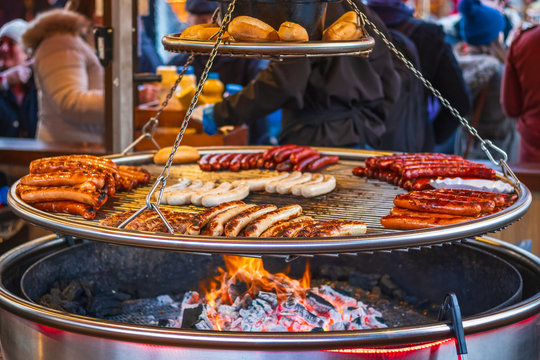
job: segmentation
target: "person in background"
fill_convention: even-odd
[[[462,72],[458,64],[451,47],[445,40],[445,35],[441,26],[425,21],[413,17],[414,10],[410,8],[401,0],[368,0],[368,6],[376,12],[388,28],[397,30],[409,38],[414,44],[418,52],[421,72],[431,83],[462,115],[466,115],[470,112],[472,105],[471,96],[463,78]],[[433,127],[433,139],[436,144],[442,144],[454,134],[459,124],[458,120],[445,108],[439,107],[430,114]],[[434,99],[430,91],[423,86],[424,96],[427,102],[433,103]]]
[[[280,136],[280,143],[290,143],[302,145],[348,147],[376,147],[380,145],[380,139],[386,129],[385,125],[390,109],[400,95],[400,79],[393,64],[390,52],[382,42],[376,39],[374,49],[368,58],[348,56],[319,58],[315,59],[303,58],[287,60],[280,62],[274,61],[241,91],[210,107],[204,109],[202,122],[205,130],[210,134],[216,133],[218,126],[248,124],[257,118],[267,115],[282,107],[282,132]],[[326,22],[331,23],[346,11],[346,4],[329,3]],[[358,7],[387,34],[383,23],[367,8],[359,1],[355,1]]]
[[[461,34],[466,43],[462,44],[458,49],[459,54],[458,61],[462,67],[464,75],[473,95],[474,101],[474,110],[473,115],[468,117],[469,123],[478,130],[480,136],[491,141],[508,154],[510,161],[516,161],[519,142],[519,135],[516,130],[516,121],[506,116],[501,108],[500,101],[501,82],[506,51],[502,42],[502,32],[505,24],[503,16],[498,10],[484,5],[478,0],[462,0],[459,5],[459,10],[462,15]],[[466,129],[460,127],[456,137],[455,152],[474,159],[487,159],[477,140],[470,135]]]
[[[501,93],[501,100],[503,109],[508,116],[519,118],[517,127],[521,137],[519,149],[519,162],[527,162],[540,163],[540,73],[539,69],[540,59],[540,25],[525,27],[517,34],[509,50],[502,80]]]
[[[27,55],[22,46],[21,41],[22,34],[27,30],[28,23],[20,18],[7,23],[0,28],[0,136],[5,137],[28,137],[32,138],[35,136],[37,119],[37,92],[33,79],[31,66]]]
[[[65,6],[81,12],[80,13],[65,9],[52,10],[41,14],[32,22],[23,37],[24,45],[32,51],[34,58],[34,70],[39,99],[39,118],[37,130],[37,139],[49,142],[71,142],[104,143],[104,114],[103,69],[93,49],[92,21],[95,2],[86,0],[79,2],[68,2]]]

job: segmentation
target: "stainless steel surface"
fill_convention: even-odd
[[[400,345],[443,340],[451,338],[451,330],[448,325],[441,323],[403,328],[344,332],[316,333],[226,333],[129,325],[72,315],[35,305],[10,292],[2,282],[0,286],[0,317],[1,339],[7,360],[54,359],[167,359],[185,356],[207,359],[219,357],[225,359],[254,358],[275,359],[276,351],[284,358],[328,359],[347,355],[328,352],[315,352],[326,349],[335,349]],[[540,292],[533,296],[505,309],[487,314],[466,318],[464,324],[470,359],[516,359],[533,360],[537,354],[538,334],[535,328],[540,325]],[[512,256],[518,265],[533,273],[536,278],[540,277],[540,259],[532,254],[524,253],[512,246],[497,240],[479,239],[468,241],[472,245],[487,249],[498,255]],[[0,257],[0,275],[2,279],[20,262],[41,250],[60,245],[62,241],[47,237],[26,243]],[[454,344],[451,340],[420,355],[412,353],[410,359],[456,359]],[[365,359],[360,355],[348,355],[357,359]]]
[[[374,39],[370,37],[366,37],[359,40],[351,41],[334,41],[330,42],[318,41],[314,41],[303,43],[284,42],[262,43],[240,42],[226,42],[220,45],[218,51],[218,55],[279,59],[306,57],[349,56],[353,55],[362,56],[368,56],[372,51],[374,44]],[[162,40],[165,50],[173,52],[182,52],[200,54],[209,54],[213,47],[214,41],[201,41],[180,39],[179,34],[165,35]]]
[[[313,199],[308,199],[287,195],[253,193],[244,201],[258,203],[269,203],[280,205],[295,203],[302,205],[306,214],[319,220],[338,219],[363,220],[369,229],[366,235],[355,237],[273,239],[176,235],[161,233],[140,232],[100,226],[98,222],[110,214],[139,209],[144,205],[149,186],[139,188],[127,193],[117,193],[99,212],[95,221],[84,220],[80,217],[61,214],[51,214],[35,209],[21,200],[16,194],[14,184],[8,195],[8,202],[16,214],[37,225],[46,227],[62,234],[123,245],[159,248],[180,251],[207,253],[264,254],[296,255],[345,253],[418,247],[453,241],[497,230],[517,220],[526,212],[532,200],[529,190],[522,184],[520,197],[514,205],[495,214],[460,224],[410,231],[385,230],[380,224],[380,217],[386,215],[393,206],[394,196],[405,191],[383,182],[352,176],[351,169],[361,164],[365,158],[382,153],[339,149],[323,148],[322,154],[340,155],[340,162],[322,171],[334,175],[338,182],[338,188],[330,194]],[[228,172],[203,172],[194,164],[171,167],[170,185],[181,175],[192,179],[215,180],[228,180],[258,176],[271,176],[267,171],[249,170],[236,173]],[[133,156],[133,163],[143,164],[155,176],[162,168],[151,163],[152,154]],[[203,149],[201,152],[259,151],[260,148],[222,148]],[[193,206],[162,207],[197,213],[201,209]],[[114,160],[125,163],[121,157]]]

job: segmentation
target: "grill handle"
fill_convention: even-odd
[[[439,312],[438,319],[440,322],[445,321],[450,321],[450,325],[454,333],[456,340],[456,348],[459,360],[468,360],[466,341],[463,326],[462,317],[457,297],[454,293],[448,293],[444,299]]]

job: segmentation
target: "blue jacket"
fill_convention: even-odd
[[[0,90],[0,137],[6,137],[35,138],[38,115],[38,108],[37,91],[33,76],[25,86],[25,95],[21,104],[19,105],[14,94],[10,89],[4,90]]]

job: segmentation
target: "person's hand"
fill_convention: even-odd
[[[217,133],[218,129],[214,119],[214,104],[208,104],[206,105],[199,106],[194,109],[192,114],[191,119],[195,121],[202,122],[203,129],[206,133],[210,135],[214,135]]]
[[[145,104],[150,102],[157,101],[159,97],[160,88],[158,86],[151,84],[145,84],[138,87],[138,93],[139,103],[141,104]]]
[[[30,78],[32,74],[32,70],[30,66],[26,64],[22,64],[20,65],[14,66],[8,69],[2,73],[2,77],[5,78],[6,83],[10,86],[18,84],[26,84]]]

